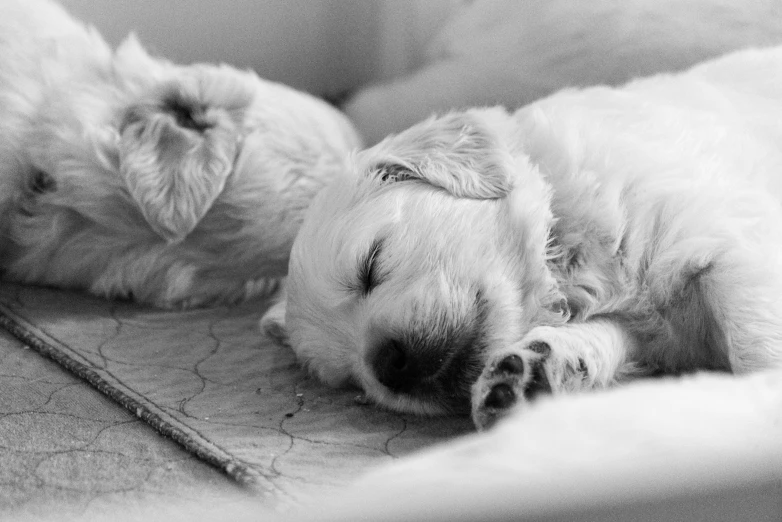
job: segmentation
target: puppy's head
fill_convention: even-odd
[[[316,197],[293,247],[286,300],[270,311],[261,326],[279,336],[286,336],[300,358],[323,380],[335,386],[354,382],[378,403],[394,409],[428,414],[468,410],[470,388],[482,369],[487,353],[518,340],[532,323],[563,320],[554,309],[561,297],[546,264],[548,233],[551,222],[548,186],[522,153],[513,145],[517,140],[512,119],[498,108],[453,114],[424,122],[357,155],[349,175],[341,177]]]
[[[84,57],[90,64],[62,78],[43,96],[43,105],[32,120],[19,154],[23,181],[9,229],[11,247],[5,250],[3,263],[8,278],[24,281],[82,288],[104,295],[123,296],[166,306],[189,305],[242,299],[264,287],[263,281],[285,275],[290,248],[306,207],[322,185],[343,167],[358,139],[344,116],[316,98],[228,66],[193,65],[186,68],[150,57],[134,39],[128,41],[109,57]]]

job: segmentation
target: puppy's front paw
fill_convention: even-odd
[[[547,364],[551,359],[552,349],[548,342],[542,341],[534,341],[518,349],[504,352],[490,359],[482,374],[473,388],[473,420],[478,429],[486,429],[490,427],[520,401],[531,401],[540,394],[552,392],[552,372],[547,369]]]
[[[280,301],[271,306],[263,315],[259,323],[261,332],[267,337],[279,345],[289,346],[289,341],[285,318],[287,303],[285,298],[285,294],[281,294]]]

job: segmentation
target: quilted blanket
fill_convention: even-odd
[[[118,301],[108,301],[80,294],[6,284],[0,286],[0,324],[31,347],[52,358],[203,459],[223,469],[228,475],[258,491],[271,508],[297,505],[313,495],[322,495],[351,481],[358,473],[471,429],[468,418],[421,418],[381,410],[360,400],[359,390],[332,390],[305,375],[290,350],[262,338],[256,323],[268,304],[259,300],[238,306],[184,311],[165,311]]]

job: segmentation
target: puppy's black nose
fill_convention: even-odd
[[[394,335],[378,340],[367,354],[366,362],[379,383],[394,394],[431,401],[451,412],[469,412],[471,385],[477,378],[482,366],[473,336],[461,337],[454,335],[430,336],[406,332],[400,336]]]
[[[414,385],[418,375],[418,368],[414,359],[409,352],[409,348],[399,340],[390,339],[384,341],[377,347],[371,362],[374,373],[379,382],[393,391],[400,392],[408,391]]]

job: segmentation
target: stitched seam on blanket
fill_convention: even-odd
[[[89,361],[58,341],[38,326],[32,324],[0,303],[0,325],[22,342],[39,353],[49,358],[79,377],[147,423],[164,436],[172,439],[203,460],[223,470],[230,476],[243,485],[269,493],[283,493],[270,478],[254,467],[235,457],[225,450],[202,436],[191,427],[182,425],[168,415],[152,402],[146,399],[133,397],[134,393],[109,371],[100,370],[118,384],[113,384],[92,368]],[[154,406],[155,411],[149,406]]]

